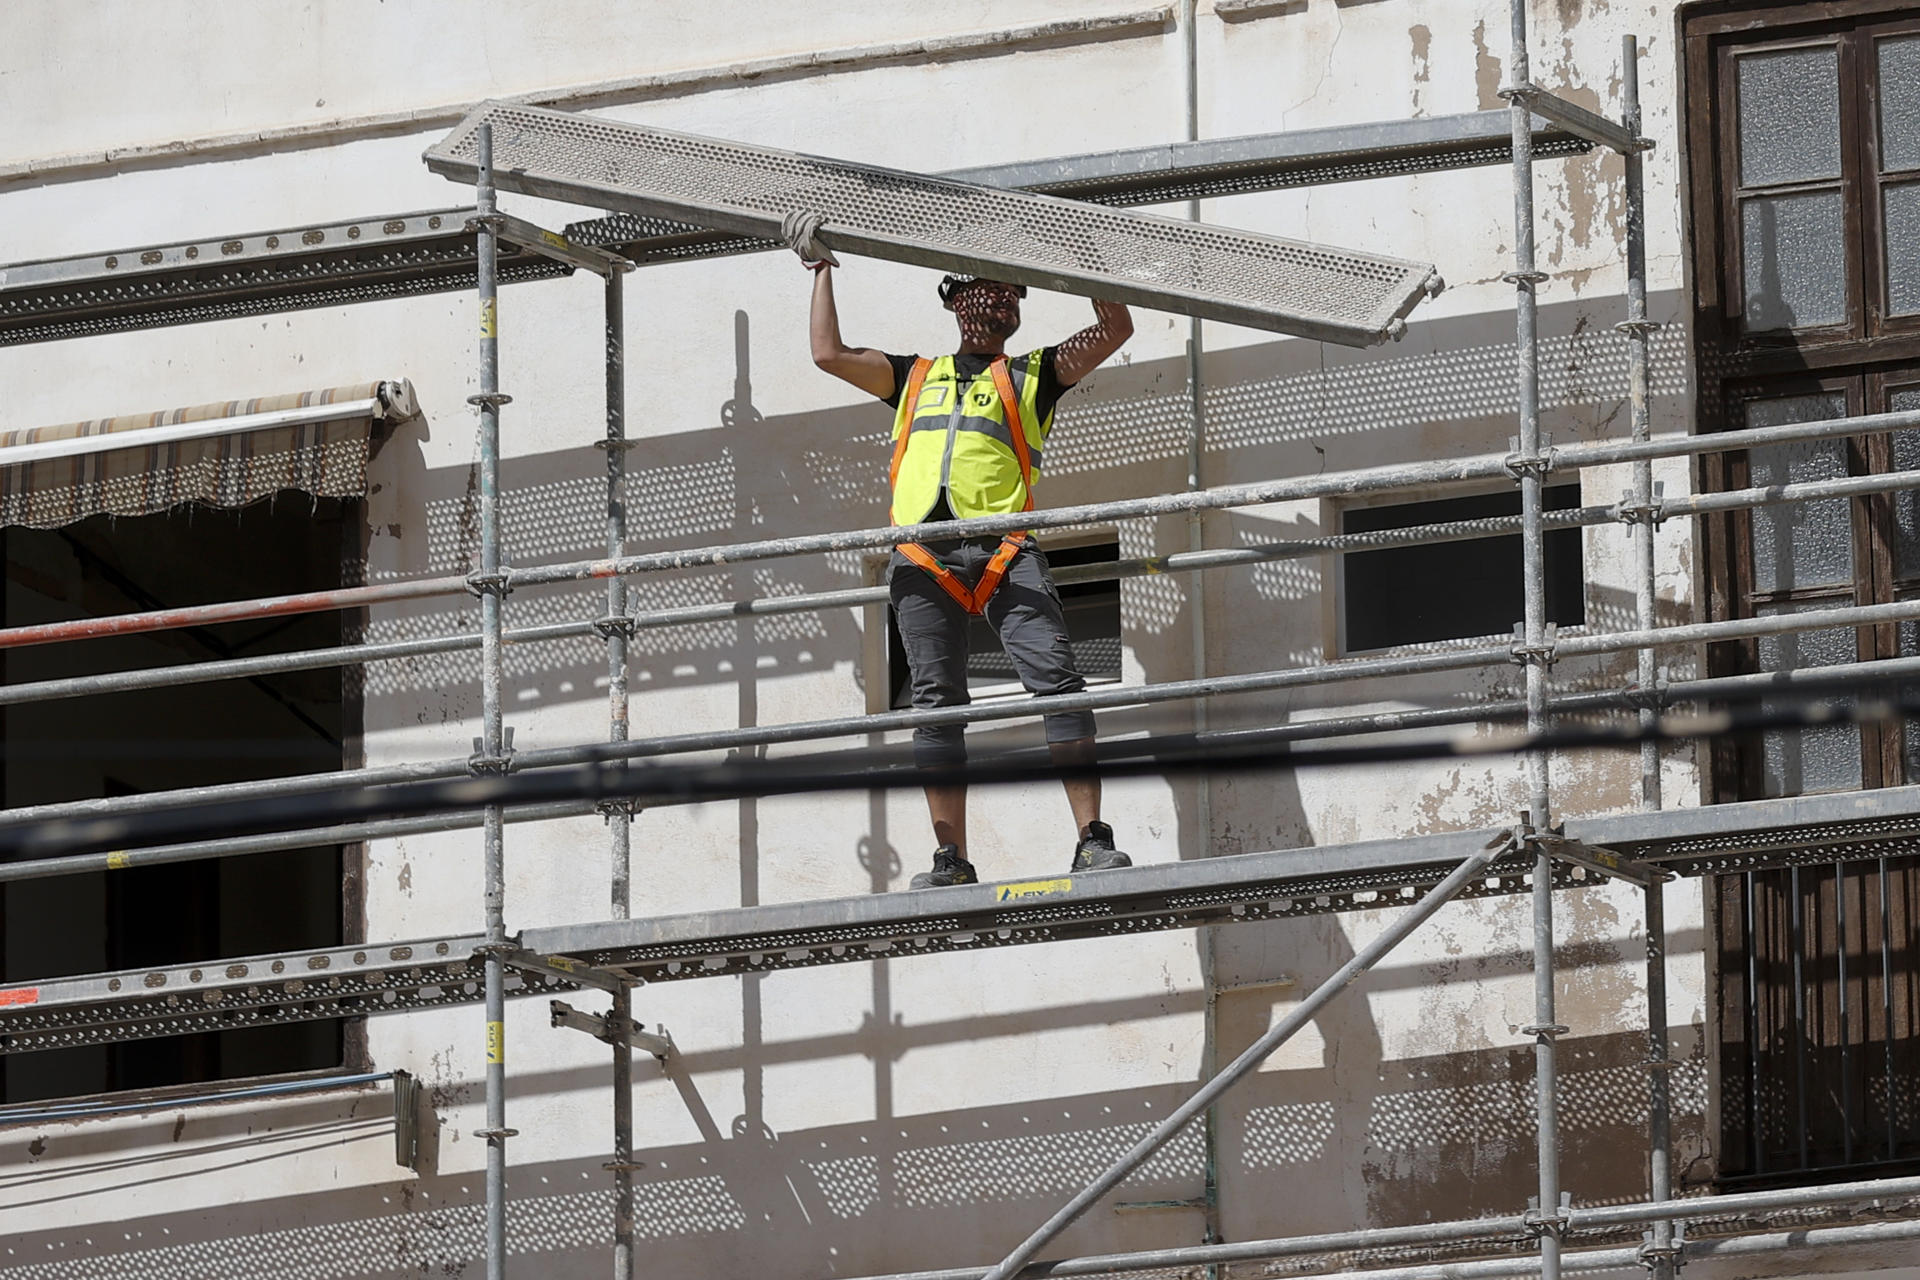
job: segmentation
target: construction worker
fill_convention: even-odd
[[[815,365],[895,408],[891,522],[898,525],[1028,511],[1057,399],[1116,351],[1132,333],[1131,315],[1121,304],[1095,301],[1096,322],[1061,343],[1009,358],[1005,344],[1018,328],[1024,287],[952,274],[940,281],[939,297],[958,322],[959,348],[934,360],[847,346],[840,335],[830,270],[839,262],[816,238],[824,220],[817,214],[795,213],[783,224],[787,242],[814,273],[809,332]],[[1086,687],[1069,648],[1063,611],[1044,553],[1028,532],[896,547],[889,569],[890,598],[909,667],[913,708],[966,705],[969,616],[983,615],[994,628],[1027,691],[1039,696],[1075,693]],[[912,877],[913,889],[978,883],[967,851],[965,786],[927,786],[925,792],[937,846],[931,870]],[[1100,779],[1083,776],[1062,780],[1078,831],[1070,870],[1077,872],[1129,866],[1100,813]],[[1090,710],[1046,715],[1046,737],[1055,763],[1087,763],[1094,758],[1094,719]],[[917,727],[914,737],[916,763],[925,768],[965,762],[964,725]]]

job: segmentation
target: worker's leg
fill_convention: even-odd
[[[1037,696],[1076,693],[1085,688],[1069,644],[1063,608],[1043,551],[1031,542],[1012,562],[1004,580],[987,605],[986,614],[1025,688]],[[1092,762],[1095,722],[1091,711],[1054,713],[1045,717],[1045,732],[1055,763]],[[1082,777],[1063,780],[1078,835],[1086,836],[1089,824],[1100,819],[1100,788],[1098,778]]]
[[[895,552],[890,572],[890,592],[896,626],[908,661],[911,705],[915,710],[969,704],[966,678],[968,647],[968,615],[931,577]],[[928,786],[925,795],[937,845],[953,845],[963,858],[966,850],[966,788],[962,786]],[[964,764],[966,757],[963,725],[917,727],[914,734],[914,759],[922,768]]]
[[[1086,837],[1090,824],[1100,820],[1101,784],[1098,775],[1067,776],[1062,781],[1079,836]],[[1091,764],[1095,758],[1095,739],[1089,737],[1067,742],[1050,742],[1049,747],[1052,760],[1057,765]]]

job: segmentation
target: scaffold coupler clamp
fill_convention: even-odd
[[[476,212],[464,221],[464,230],[468,232],[476,232],[484,228],[497,233],[508,224],[508,217],[497,212],[487,213]]]
[[[513,728],[507,725],[502,731],[502,746],[499,754],[488,754],[484,739],[479,737],[472,738],[473,753],[469,757],[468,766],[471,773],[478,775],[490,774],[503,776],[511,771],[513,758]]]
[[[642,812],[642,806],[635,799],[628,797],[601,798],[594,803],[595,812],[609,823],[617,816],[630,822]]]
[[[1623,492],[1621,501],[1615,504],[1611,513],[1615,520],[1628,525],[1643,524],[1657,528],[1667,517],[1664,507],[1663,484],[1655,483],[1651,500],[1645,503],[1638,502],[1631,492]]]
[[[492,595],[503,599],[512,592],[510,570],[503,568],[492,572],[474,571],[465,578],[465,585],[468,592],[477,598]]]
[[[489,407],[498,408],[512,403],[513,397],[507,393],[497,392],[487,393],[477,393],[466,397],[466,402],[477,407]]]
[[[1543,480],[1554,468],[1555,451],[1551,446],[1550,437],[1542,437],[1538,448],[1531,456],[1522,452],[1520,439],[1516,436],[1508,439],[1510,453],[1503,459],[1503,468],[1518,480],[1530,476]]]
[[[1665,1243],[1658,1243],[1654,1229],[1650,1226],[1643,1234],[1643,1242],[1637,1251],[1637,1256],[1642,1266],[1650,1272],[1658,1270],[1663,1262],[1676,1274],[1685,1264],[1684,1220],[1675,1220],[1670,1225],[1670,1233]]]
[[[503,958],[521,954],[525,951],[520,935],[515,933],[498,942],[482,942],[474,946],[471,954],[476,958],[485,959],[497,956]]]
[[[1670,703],[1670,686],[1666,677],[1658,677],[1649,685],[1631,684],[1622,689],[1622,697],[1632,709],[1657,712],[1664,710]]]
[[[1562,1191],[1559,1204],[1553,1213],[1545,1213],[1540,1209],[1538,1196],[1528,1197],[1528,1208],[1521,1218],[1527,1230],[1536,1237],[1552,1236],[1555,1240],[1564,1240],[1571,1225],[1571,1194]]]
[[[1660,322],[1644,319],[1631,319],[1618,322],[1613,326],[1614,331],[1633,337],[1645,337],[1666,327]]]
[[[1557,624],[1546,623],[1542,642],[1536,645],[1527,642],[1524,631],[1524,624],[1515,624],[1515,639],[1510,651],[1512,661],[1519,666],[1539,665],[1549,667],[1554,664],[1557,645]]]
[[[611,615],[595,619],[592,623],[593,628],[603,640],[611,640],[617,636],[629,640],[633,639],[637,632],[637,625],[633,617],[626,615]]]

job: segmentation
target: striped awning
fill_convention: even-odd
[[[0,432],[0,525],[54,528],[98,514],[144,515],[191,503],[237,507],[287,488],[320,496],[345,497],[364,494],[371,431],[376,422],[404,420],[417,412],[412,386],[404,380],[369,383],[4,432]]]

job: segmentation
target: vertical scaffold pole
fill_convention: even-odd
[[[1650,440],[1649,336],[1655,325],[1648,320],[1645,239],[1645,200],[1642,156],[1637,151],[1625,155],[1627,320],[1618,327],[1627,338],[1631,434],[1636,443]],[[1655,626],[1655,517],[1651,460],[1634,462],[1631,505],[1636,514],[1632,527],[1636,580],[1636,622],[1641,631]],[[1636,37],[1623,37],[1623,123],[1637,138],[1642,124],[1638,89]],[[1644,809],[1656,810],[1661,807],[1658,745],[1650,740],[1641,744],[1641,802]],[[1644,647],[1638,650],[1636,678],[1641,692],[1650,699],[1655,693],[1657,676],[1654,650]],[[1650,730],[1656,715],[1651,703],[1640,711],[1641,728]]]
[[[617,1033],[613,1038],[613,1156],[609,1163],[615,1190],[613,1280],[632,1280],[634,1260],[634,1225],[632,1083],[632,1041],[624,1032],[631,1020],[631,991],[624,988],[614,994],[610,1020]],[[610,560],[624,556],[626,543],[625,460],[628,443],[625,436],[623,270],[609,272],[605,285],[606,434],[602,444],[606,454],[606,547]],[[609,692],[609,741],[620,742],[629,737],[628,642],[634,627],[627,613],[626,580],[616,575],[607,582],[607,615],[601,625],[607,644]],[[623,919],[630,915],[630,849],[632,806],[618,801],[604,808],[610,836],[612,918]]]
[[[472,766],[474,773],[504,771],[506,754],[502,702],[502,608],[506,582],[501,566],[499,508],[499,409],[510,399],[499,392],[497,247],[490,125],[479,129],[476,232],[480,392],[470,400],[479,406],[479,485],[480,499],[479,570],[469,581],[480,601],[482,638],[482,735]],[[483,826],[486,933],[485,980],[486,1053],[485,1096],[486,1122],[481,1134],[487,1143],[486,1198],[486,1274],[489,1280],[504,1280],[505,1251],[506,1142],[513,1132],[506,1127],[504,1006],[505,956],[503,825],[501,805],[491,804],[484,809]]]
[[[1656,1202],[1671,1199],[1671,1059],[1665,964],[1664,884],[1657,879],[1645,888],[1649,1072],[1649,1200]],[[1627,337],[1631,427],[1634,441],[1651,439],[1649,341],[1654,324],[1648,319],[1645,238],[1646,207],[1642,155],[1632,151],[1625,156],[1627,319],[1620,327]],[[1637,514],[1632,526],[1636,569],[1636,622],[1641,631],[1655,626],[1655,513],[1650,460],[1634,463],[1631,503]],[[1638,138],[1642,127],[1636,37],[1627,34],[1622,41],[1623,125]],[[1647,1264],[1653,1280],[1672,1280],[1676,1269],[1672,1221],[1662,1220],[1653,1223],[1647,1239]],[[1641,747],[1641,807],[1658,811],[1662,805],[1658,745],[1648,740]],[[1643,648],[1637,652],[1636,684],[1649,699],[1655,693],[1657,674],[1653,649]],[[1640,710],[1640,725],[1651,728],[1656,713],[1651,702]]]
[[[1533,732],[1545,730],[1549,649],[1546,630],[1543,525],[1543,477],[1538,400],[1537,285],[1545,278],[1535,264],[1532,134],[1529,113],[1521,95],[1510,95],[1516,267],[1509,277],[1516,290],[1517,400],[1519,435],[1514,463],[1521,492],[1524,617],[1519,655],[1524,663],[1528,729]],[[1554,934],[1551,860],[1542,846],[1535,846],[1532,895],[1535,1008],[1533,1025],[1525,1029],[1535,1040],[1539,1238],[1542,1280],[1558,1280],[1560,1272],[1559,1182],[1556,1098],[1555,1038],[1562,1030],[1555,1021]],[[1528,819],[1533,831],[1546,831],[1551,823],[1548,758],[1542,751],[1527,755]],[[1530,80],[1526,0],[1511,0],[1510,90],[1523,89]]]
[[[1186,353],[1189,436],[1187,488],[1194,492],[1204,487],[1205,414],[1203,322],[1197,317],[1190,319]],[[1219,1066],[1219,1000],[1217,960],[1212,930],[1202,927],[1197,940],[1201,976],[1206,985],[1202,1054],[1198,1069],[1201,1079],[1210,1079]],[[1220,1112],[1218,1106],[1208,1108],[1202,1123],[1204,1244],[1223,1241],[1219,1178]],[[1192,143],[1200,139],[1198,25],[1198,0],[1184,0],[1180,16],[1184,37],[1186,139]],[[1207,676],[1208,636],[1204,574],[1194,573],[1190,580],[1191,677],[1199,681]],[[1211,857],[1212,795],[1209,777],[1203,772],[1194,777],[1194,820],[1196,857]],[[1196,553],[1205,550],[1205,512],[1194,510],[1187,515],[1188,549]],[[1196,735],[1206,734],[1210,724],[1206,700],[1193,700],[1192,729]],[[1188,219],[1197,224],[1202,221],[1202,202],[1196,197],[1188,202]],[[1204,1280],[1219,1280],[1220,1268],[1208,1266]]]

